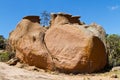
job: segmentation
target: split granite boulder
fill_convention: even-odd
[[[96,30],[97,33],[95,35],[94,31],[90,31],[93,29],[90,29],[90,25],[86,25],[79,21],[80,16],[73,16],[68,14],[60,13],[58,14],[52,14],[51,17],[52,17],[51,20],[50,28],[48,29],[43,28],[45,27],[40,26],[39,21],[40,20],[38,16],[30,16],[24,17],[22,21],[18,24],[16,29],[10,33],[9,40],[9,42],[12,47],[16,52],[16,57],[17,57],[22,61],[30,65],[33,65],[40,68],[52,70],[59,70],[59,71],[68,73],[70,72],[74,73],[83,72],[95,72],[100,70],[104,68],[107,62],[107,56],[104,44],[103,36],[102,38],[97,36],[99,33],[100,35],[99,30]],[[102,29],[101,30],[104,32]]]

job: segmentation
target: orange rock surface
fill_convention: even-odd
[[[16,57],[17,57],[22,61],[29,64],[30,65],[34,65],[40,68],[47,69],[52,69],[53,64],[51,56],[48,52],[44,43],[44,37],[46,29],[40,26],[39,21],[39,17],[37,16],[26,16],[28,17],[24,17],[21,22],[17,25],[16,29],[10,34],[9,41],[13,48],[15,49],[16,53]]]
[[[60,70],[58,71],[69,73],[69,72],[76,73],[82,72],[80,73],[96,72],[104,68],[107,62],[107,56],[104,44],[102,39],[105,37],[103,35],[101,40],[97,35],[102,31],[96,30],[96,34],[93,30],[92,32],[93,28],[88,25],[83,24],[79,19],[79,16],[74,16],[67,14],[60,13],[58,14],[52,14],[51,17],[52,17],[51,20],[50,28],[48,30],[43,27],[40,26],[39,21],[40,20],[38,16],[30,16],[24,17],[21,21],[17,26],[15,30],[11,32],[9,38],[9,42],[13,49],[16,53],[16,57],[17,57],[22,61],[30,65],[34,65],[40,68],[52,70]]]

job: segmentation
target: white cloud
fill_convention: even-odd
[[[115,10],[119,8],[119,6],[117,5],[113,6],[110,7],[111,10]]]

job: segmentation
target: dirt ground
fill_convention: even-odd
[[[45,72],[44,70],[42,71],[36,72],[38,71],[30,71],[23,68],[19,68],[15,66],[9,66],[8,64],[1,62],[0,63],[0,80],[120,80],[119,75],[120,77],[120,71],[112,72],[101,73],[93,74],[76,74],[78,75],[69,74],[57,73]],[[117,74],[117,78],[114,77],[115,74]]]

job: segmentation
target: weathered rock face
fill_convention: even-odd
[[[102,40],[105,46],[106,46],[106,38],[105,40],[106,33],[104,29],[99,25],[95,23],[92,23],[92,25],[91,23],[87,29],[93,32],[94,35]]]
[[[73,16],[68,14],[60,13],[58,14],[51,14],[51,26],[49,27],[53,27],[57,25],[71,24],[76,24],[81,25],[82,24],[79,19],[81,17],[79,16]]]
[[[30,65],[34,65],[38,67],[46,69],[46,68],[48,69],[52,69],[52,59],[48,52],[44,43],[44,38],[45,32],[46,30],[40,26],[39,21],[39,17],[37,16],[26,16],[28,17],[24,17],[22,21],[18,24],[16,29],[10,34],[9,41],[13,48],[15,49],[16,53],[16,57],[20,58],[20,60],[24,62],[29,64]]]
[[[93,72],[101,70],[106,64],[107,58],[105,50],[105,47],[102,40],[98,37],[97,37],[95,33],[88,28],[90,26],[87,26],[81,23],[78,16],[74,16],[67,14],[60,13],[58,14],[52,14],[52,17],[50,27],[48,30],[40,26],[39,21],[39,17],[37,16],[30,16],[24,17],[22,21],[18,24],[16,29],[10,33],[9,40],[10,43],[12,47],[16,52],[16,57],[17,57],[22,61],[29,64],[30,65],[34,65],[40,68],[54,70],[52,69],[56,69],[62,72],[87,72]]]
[[[102,41],[97,37],[96,36],[93,32],[88,29],[85,28],[88,28],[83,26],[85,25],[80,25],[73,22],[73,23],[70,22],[68,16],[68,14],[66,18],[66,14],[59,14],[54,16],[57,18],[51,23],[51,28],[46,32],[45,39],[46,45],[53,58],[54,63],[57,69],[58,69],[63,72],[92,72],[97,71],[101,69],[105,66],[106,62],[106,54],[104,45]]]

